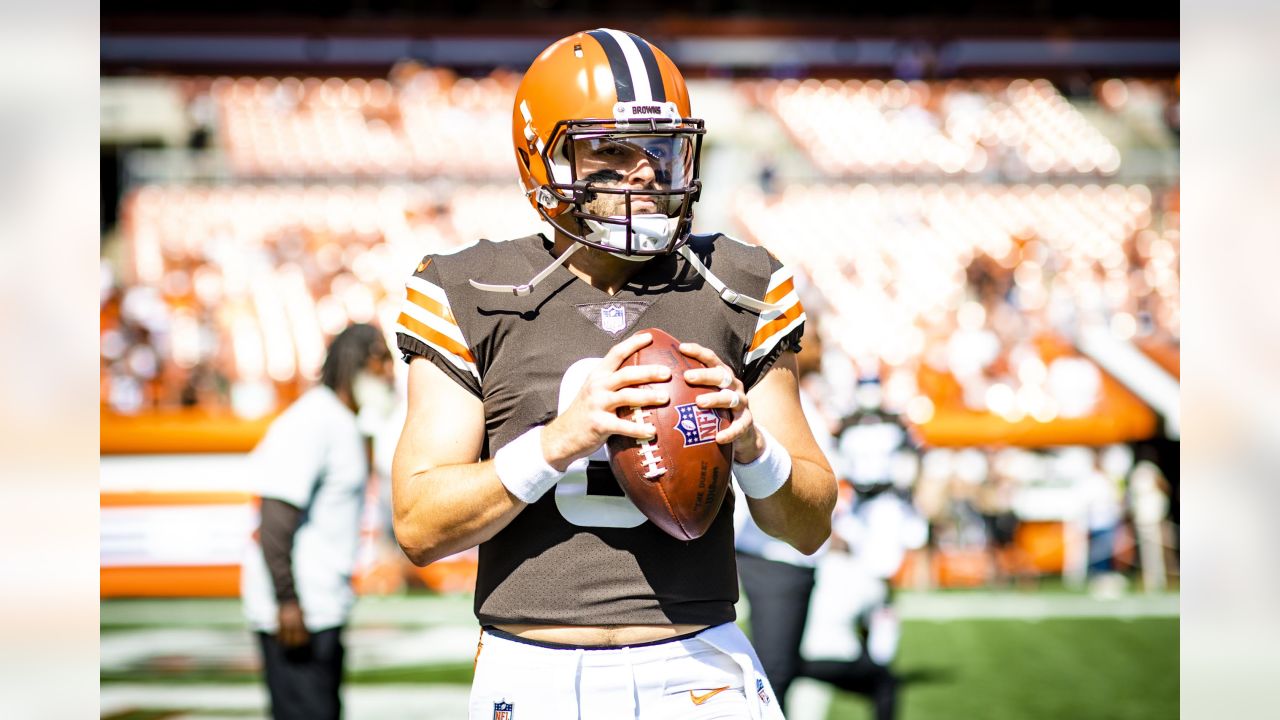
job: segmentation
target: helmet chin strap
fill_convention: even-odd
[[[782,305],[759,300],[730,289],[708,268],[700,260],[688,245],[684,245],[676,250],[719,295],[723,301],[761,313],[780,312],[784,309]],[[644,214],[631,217],[633,233],[641,240],[641,249],[662,247],[670,243],[676,220],[663,215]],[[471,286],[481,291],[527,296],[542,281],[585,245],[574,241],[562,254],[525,284],[519,285],[481,283],[473,279],[467,280]],[[646,261],[656,256],[629,256],[625,254],[627,230],[625,226],[619,226],[587,220],[586,224],[592,228],[592,233],[588,236],[592,241],[620,248],[612,254],[616,257],[638,262]]]
[[[525,296],[531,293],[534,288],[557,268],[564,263],[584,245],[576,242],[570,245],[562,254],[525,284],[519,285],[491,284],[481,283],[472,279],[468,280],[469,284],[476,289],[484,291]]]
[[[750,309],[760,313],[773,312],[780,312],[785,308],[780,304],[768,303],[737,292],[729,288],[701,262],[688,244],[680,247],[677,251],[694,269],[720,295],[721,299],[730,304]]]
[[[669,245],[678,220],[655,214],[644,214],[632,216],[632,230],[639,241],[639,249],[657,249]],[[467,280],[472,287],[483,291],[524,296],[530,294],[534,288],[572,255],[584,246],[581,242],[573,242],[562,254],[525,284],[517,285],[481,283],[473,279]],[[630,256],[625,254],[627,229],[625,225],[621,226],[587,220],[586,224],[593,230],[587,236],[590,240],[618,248],[617,252],[609,253],[616,257],[635,262],[645,262],[655,256]]]

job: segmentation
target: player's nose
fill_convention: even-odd
[[[628,174],[627,179],[632,185],[640,187],[650,187],[654,185],[657,176],[656,171],[651,162],[647,157],[641,157],[636,163]]]

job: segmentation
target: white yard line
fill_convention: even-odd
[[[100,638],[100,669],[107,672],[136,671],[157,658],[184,658],[201,668],[243,669],[254,670],[259,666],[256,642],[248,630],[223,628],[205,629],[186,627],[153,627],[108,633]],[[350,671],[435,664],[468,663],[474,659],[479,629],[462,626],[432,628],[392,628],[378,627],[352,628],[343,635],[347,655],[346,666]]]
[[[183,626],[245,626],[239,599],[127,599],[123,600],[103,600],[100,605],[100,621],[102,625]],[[372,596],[358,598],[354,608],[353,625],[386,624],[404,626],[419,626],[475,624],[471,595],[440,596],[416,595],[412,596]]]
[[[260,684],[205,684],[193,685],[121,684],[109,683],[102,686],[100,694],[101,715],[105,716],[135,709],[191,709],[191,713],[177,717],[189,720],[228,710],[240,711],[260,709],[265,713],[267,703],[266,688]],[[457,685],[347,685],[343,690],[344,715],[364,720],[392,720],[415,717],[450,718],[466,718],[469,688]]]

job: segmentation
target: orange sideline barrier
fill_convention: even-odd
[[[902,564],[889,580],[891,587],[898,589],[910,588],[913,579],[919,571],[921,563],[926,561],[923,556],[925,551],[918,549],[914,549],[905,551]]]
[[[239,597],[240,569],[238,565],[186,565],[109,566],[100,568],[100,597]],[[100,493],[100,508],[213,506],[242,505],[258,502],[256,496],[248,492],[225,491],[122,491]]]
[[[1043,574],[1061,574],[1065,565],[1065,542],[1062,523],[1057,521],[1023,521],[1017,526],[1014,538],[1015,545],[1020,549],[1031,568]]]
[[[945,588],[972,587],[980,587],[987,582],[991,574],[991,562],[987,552],[983,549],[940,550],[933,555],[934,564],[933,569],[937,586]]]
[[[226,566],[177,566],[109,567],[100,568],[100,598],[131,597],[240,597],[240,565]],[[472,592],[475,585],[476,567],[474,561],[457,561],[434,564],[413,570],[426,587],[438,593]],[[397,591],[404,585],[399,564],[376,567],[373,572],[358,574],[352,579],[359,595],[385,594]]]
[[[265,434],[273,416],[248,421],[229,414],[212,414],[197,410],[175,410],[131,416],[117,414],[103,408],[100,417],[100,453],[105,454],[203,453],[218,452],[249,452]]]
[[[466,592],[472,592],[475,586],[477,570],[477,562],[473,559],[460,559],[449,561],[437,562],[415,569],[417,575],[428,588],[441,593]]]
[[[952,375],[921,366],[918,383],[937,408],[933,417],[917,427],[927,445],[936,447],[1001,446],[1045,447],[1059,445],[1101,445],[1145,439],[1155,432],[1157,419],[1154,412],[1116,380],[1102,371],[1101,397],[1092,415],[1078,418],[1058,418],[1043,423],[1030,417],[1011,422],[993,413],[972,411],[962,406],[960,386]],[[1057,357],[1078,355],[1063,339],[1046,336],[1037,339],[1036,343],[1046,364]]]
[[[1174,377],[1180,379],[1180,350],[1179,346],[1164,343],[1150,338],[1146,338],[1135,343],[1138,348],[1146,355]]]
[[[255,495],[245,492],[167,491],[131,491],[127,492],[100,492],[100,507],[161,506],[220,505],[236,505],[249,503],[256,499]]]
[[[143,567],[110,567],[100,568],[100,596],[104,598],[119,597],[239,597],[240,566],[227,566],[165,566]]]
[[[1155,431],[1155,416],[1148,408],[1143,406],[1120,408],[1112,413],[1081,418],[1059,418],[1044,424],[1028,417],[1014,423],[992,414],[956,409],[939,410],[932,419],[920,427],[925,444],[935,447],[1004,446],[1041,447],[1060,445],[1102,445],[1144,439]]]

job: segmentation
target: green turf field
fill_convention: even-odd
[[[932,720],[946,718],[980,718],[984,720],[1034,720],[1100,718],[1127,720],[1176,718],[1178,713],[1178,623],[1176,618],[1003,620],[976,620],[905,623],[897,671],[904,681],[900,707],[902,720]],[[838,691],[832,702],[828,720],[871,719],[868,703],[860,697]]]
[[[898,717],[902,720],[973,718],[981,720],[1077,720],[1097,718],[1128,720],[1177,718],[1178,710],[1178,624],[1175,594],[1154,605],[1140,597],[1134,605],[1097,603],[1078,595],[996,593],[992,595],[906,598],[901,649],[895,667],[903,681]],[[173,605],[124,602],[103,603],[103,717],[114,720],[164,718],[262,718],[260,688],[254,669],[256,658],[233,601],[177,601]],[[475,629],[468,618],[469,598],[412,598],[405,600],[363,600],[348,639],[348,720],[458,717],[470,679]],[[860,696],[836,691],[830,698],[825,720],[870,720],[869,703]],[[417,656],[417,648],[435,655],[427,662]]]

